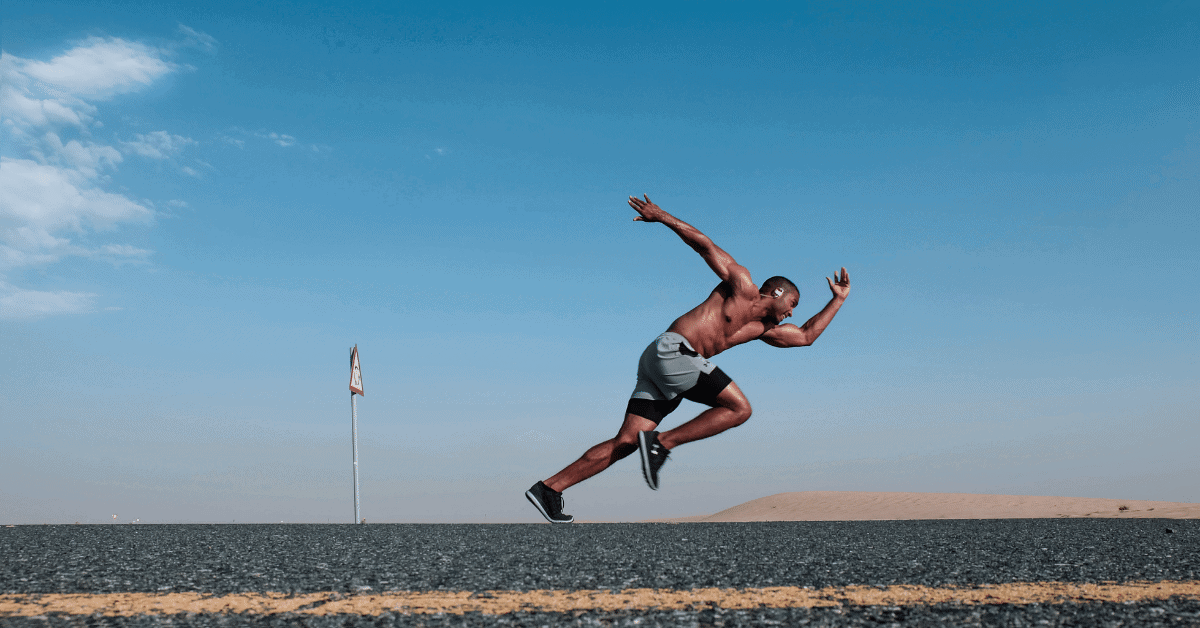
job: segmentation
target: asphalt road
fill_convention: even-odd
[[[277,592],[288,594],[335,592],[350,596],[393,591],[490,591],[673,589],[920,585],[935,587],[1031,582],[1120,583],[1140,581],[1200,581],[1200,520],[1043,519],[859,522],[519,525],[77,525],[0,527],[0,595],[204,592],[210,594]],[[566,613],[522,611],[498,615],[407,614],[397,613],[298,616],[290,613],[164,614],[135,617],[97,617],[81,615],[0,616],[2,625],[164,624],[209,625],[296,623],[307,625],[771,625],[1038,625],[1127,625],[1200,626],[1200,600],[1185,597],[1160,600],[1039,604],[1012,603],[981,605],[930,604],[820,608],[578,610]]]

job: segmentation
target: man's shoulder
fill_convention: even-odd
[[[730,275],[727,281],[730,283],[735,293],[744,294],[757,294],[758,290],[758,286],[754,284],[750,272],[743,266],[736,264],[731,269]]]
[[[733,279],[723,281],[714,288],[713,292],[718,293],[726,300],[744,300],[751,301],[757,298],[758,294],[758,287],[747,277],[746,282],[738,282]]]

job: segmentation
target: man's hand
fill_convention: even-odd
[[[677,234],[684,242],[699,254],[721,280],[728,283],[736,293],[741,293],[752,299],[757,293],[757,287],[753,284],[749,272],[735,261],[732,257],[696,228],[663,210],[644,195],[644,200],[629,196],[628,204],[640,214],[633,221],[656,222],[664,224]]]
[[[841,269],[841,279],[838,278],[838,274],[836,271],[833,280],[827,277],[827,281],[834,296],[843,300],[847,297],[850,290],[850,285],[847,271],[843,266]]]
[[[811,345],[823,332],[839,310],[848,295],[850,289],[849,278],[846,270],[843,266],[840,270],[841,277],[836,271],[832,280],[826,277],[834,296],[824,308],[800,327],[792,325],[779,325],[766,331],[760,338],[772,346],[781,347],[794,347]]]
[[[648,196],[644,195],[645,199],[644,201],[633,196],[629,197],[628,204],[641,215],[634,218],[633,221],[654,222],[661,222],[670,215],[648,199]]]

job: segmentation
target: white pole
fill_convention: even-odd
[[[351,392],[352,412],[352,445],[353,467],[354,510],[354,521],[357,525],[360,521],[359,480],[359,469],[357,439],[357,417],[355,399],[355,393]]]
[[[351,390],[352,422],[352,450],[353,472],[354,510],[354,523],[358,525],[361,521],[360,516],[359,483],[359,469],[357,439],[357,416],[355,398],[355,393]],[[353,347],[350,354],[353,356]]]

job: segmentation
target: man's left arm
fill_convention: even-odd
[[[779,325],[765,332],[760,339],[775,347],[785,348],[811,345],[823,332],[832,320],[848,296],[850,285],[847,270],[843,267],[841,271],[841,277],[835,272],[834,279],[827,278],[833,296],[823,309],[801,326],[797,326],[790,324]]]

